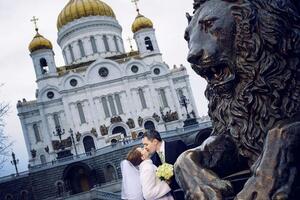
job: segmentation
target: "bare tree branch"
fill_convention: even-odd
[[[6,114],[7,114],[9,109],[9,105],[3,102],[0,102],[0,170],[5,162],[7,161],[9,154],[9,148],[12,144],[13,143],[9,142],[8,137],[5,135],[4,130],[5,123],[4,122],[4,118]],[[2,85],[3,84],[0,84],[0,88]]]

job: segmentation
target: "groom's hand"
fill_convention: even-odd
[[[169,185],[171,184],[172,180],[170,179],[164,181]]]

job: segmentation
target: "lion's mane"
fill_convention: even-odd
[[[225,94],[219,93],[216,89],[209,85],[206,90],[206,95],[209,101],[209,114],[213,123],[213,135],[224,134],[231,135],[235,140],[242,155],[249,159],[249,164],[253,164],[262,151],[265,137],[269,130],[283,122],[287,123],[294,120],[299,115],[300,105],[300,28],[299,11],[296,4],[291,0],[239,0],[223,0],[231,3],[232,16],[233,14],[236,26],[235,41],[234,40],[236,54],[234,71],[236,76],[235,85],[230,94]],[[196,10],[206,0],[195,0],[194,7]]]

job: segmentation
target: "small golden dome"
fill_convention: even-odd
[[[90,16],[105,16],[114,17],[115,19],[115,15],[111,7],[105,3],[99,0],[70,0],[60,13],[57,20],[57,26],[58,30],[63,26],[67,24],[68,23],[80,18]]]
[[[29,50],[31,53],[37,50],[44,49],[52,49],[52,45],[51,42],[38,33],[38,30],[36,29],[37,32],[33,39],[29,45]]]
[[[153,28],[153,24],[151,20],[138,13],[138,14],[134,21],[132,25],[132,32],[134,33],[142,29],[147,28]]]

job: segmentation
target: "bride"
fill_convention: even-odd
[[[156,166],[153,164],[148,151],[144,149],[138,147],[134,147],[128,154],[126,160],[121,162],[121,169],[123,178],[122,183],[122,199],[131,200],[174,200],[170,192],[171,190],[169,186],[165,181],[161,181],[156,175]]]

